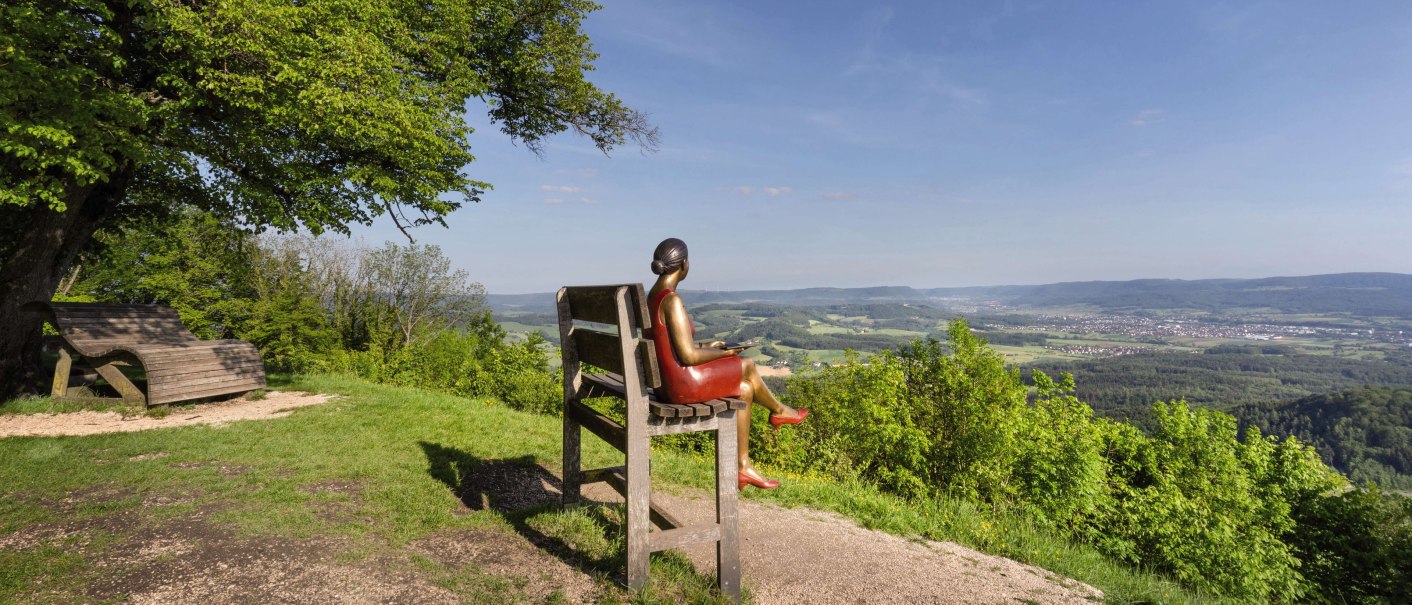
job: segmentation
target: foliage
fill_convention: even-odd
[[[1159,430],[1149,439],[1131,427],[1107,422],[1104,434],[1110,492],[1101,512],[1081,532],[1105,551],[1131,562],[1166,570],[1184,583],[1245,599],[1292,599],[1301,596],[1309,587],[1298,572],[1299,562],[1283,538],[1297,527],[1290,513],[1290,501],[1317,496],[1337,486],[1340,479],[1320,463],[1311,450],[1294,439],[1277,441],[1251,429],[1239,440],[1235,420],[1222,412],[1189,407],[1183,402],[1155,404]]]
[[[1252,350],[1223,348],[1200,355],[1181,353],[1142,353],[1099,359],[1065,362],[1037,362],[1026,366],[1054,375],[1065,371],[1080,379],[1076,395],[1106,416],[1131,419],[1149,430],[1154,420],[1147,412],[1153,402],[1181,397],[1192,403],[1209,407],[1257,404],[1370,385],[1412,386],[1412,367],[1383,362],[1314,355],[1282,355],[1278,349],[1272,354],[1252,354]]]
[[[1299,527],[1286,538],[1294,553],[1303,563],[1301,571],[1315,591],[1306,597],[1309,602],[1336,604],[1393,603],[1412,594],[1412,499],[1383,491],[1372,486],[1352,489],[1338,494],[1301,500],[1292,511]]]
[[[1324,551],[1343,547],[1324,542],[1301,543],[1301,531],[1332,520],[1316,512],[1332,507],[1347,510],[1335,494],[1347,481],[1322,463],[1313,449],[1293,438],[1277,439],[1250,427],[1242,433],[1232,415],[1176,402],[1153,405],[1154,427],[1150,436],[1132,425],[1094,417],[1091,409],[1076,397],[1073,377],[1032,373],[1035,391],[1027,397],[1025,383],[960,319],[950,326],[948,343],[920,341],[862,362],[854,355],[844,364],[790,380],[789,400],[813,410],[810,421],[777,436],[762,435],[755,459],[806,472],[857,478],[918,501],[943,493],[1022,514],[1033,522],[1088,543],[1117,560],[1167,574],[1195,589],[1249,602],[1298,600],[1336,593],[1319,581],[1353,569],[1350,563]],[[1316,576],[1305,576],[1306,562],[1321,557],[1331,560]],[[1400,570],[1380,575],[1378,582],[1397,582]]]
[[[387,212],[405,220],[404,207],[421,214],[412,223],[433,222],[460,205],[440,195],[457,191],[474,201],[485,186],[459,172],[473,159],[463,114],[470,99],[487,100],[489,113],[506,133],[536,147],[548,136],[573,127],[605,149],[650,133],[639,115],[583,79],[595,56],[580,29],[582,18],[596,6],[581,0],[550,2],[310,2],[293,4],[264,0],[195,4],[157,0],[117,3],[81,1],[60,3],[25,1],[6,5],[0,47],[0,112],[8,126],[0,137],[0,204],[43,205],[62,212],[78,187],[110,179],[120,170],[142,170],[142,187],[201,185],[201,204],[258,225],[344,229],[343,224]]]
[[[1091,511],[1102,473],[1097,440],[1089,429],[1092,412],[1069,393],[1073,381],[1048,382],[1033,405],[1027,403],[1027,390],[1016,371],[1005,368],[1003,359],[974,334],[963,320],[952,322],[949,342],[918,341],[895,352],[885,352],[864,363],[852,355],[846,364],[790,381],[789,399],[812,409],[811,420],[756,455],[760,459],[811,471],[859,476],[911,497],[939,491],[1001,505],[1025,508],[1053,526],[1067,526]]]
[[[176,309],[187,327],[198,337],[206,339],[231,338],[251,311],[249,301],[254,295],[250,286],[251,241],[247,235],[227,223],[188,207],[179,206],[168,216],[151,218],[147,222],[100,234],[94,250],[80,258],[73,270],[74,281],[67,295],[91,301],[150,304],[160,302]]]
[[[339,232],[385,215],[400,228],[445,223],[444,217],[468,201],[476,202],[489,185],[463,171],[473,160],[471,130],[463,117],[469,106],[481,105],[503,132],[537,152],[552,134],[573,129],[605,152],[631,139],[651,150],[657,133],[638,112],[586,80],[596,56],[582,28],[584,17],[598,6],[587,0],[351,0],[182,2],[175,0],[19,0],[0,5],[0,393],[7,395],[38,385],[39,321],[18,313],[20,305],[52,294],[97,232],[113,236],[120,225],[161,213],[176,199],[221,223],[256,230]]]
[[[1288,402],[1243,405],[1231,411],[1244,424],[1258,427],[1266,433],[1295,436],[1314,447],[1326,463],[1348,474],[1355,481],[1377,483],[1385,487],[1412,490],[1412,387],[1365,387],[1341,392],[1311,396]]]
[[[321,366],[325,370],[350,373],[381,383],[428,388],[463,396],[496,398],[517,409],[548,414],[558,410],[563,391],[556,373],[550,371],[544,341],[535,334],[523,343],[508,343],[502,329],[491,320],[488,311],[475,315],[464,329],[455,330],[447,329],[413,345],[390,350],[374,346],[362,351],[338,350]]]

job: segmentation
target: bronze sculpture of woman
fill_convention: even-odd
[[[659,396],[672,403],[695,403],[723,397],[737,397],[752,404],[758,403],[770,410],[770,422],[777,430],[781,424],[799,424],[808,414],[808,410],[796,410],[780,402],[763,382],[753,360],[738,356],[744,349],[727,349],[722,341],[695,342],[694,327],[675,288],[687,276],[689,269],[686,244],[680,239],[670,238],[661,242],[653,254],[652,270],[658,277],[648,294],[653,338],[663,378]],[[779,482],[765,478],[754,468],[749,457],[750,406],[737,414],[739,463],[738,478],[740,490],[749,484],[766,490],[777,487]]]

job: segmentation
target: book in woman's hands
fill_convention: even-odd
[[[751,338],[751,339],[739,342],[726,342],[721,348],[725,350],[742,350],[753,347],[758,346],[759,342],[759,338]]]

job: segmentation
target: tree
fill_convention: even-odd
[[[18,314],[19,304],[48,297],[95,233],[178,201],[257,230],[346,231],[348,224],[387,215],[401,228],[442,221],[463,200],[476,201],[489,185],[461,171],[473,158],[463,113],[472,99],[482,102],[503,131],[537,151],[547,136],[570,129],[587,136],[604,152],[631,139],[651,149],[657,135],[644,116],[584,79],[596,57],[580,23],[597,6],[585,0],[228,0],[199,3],[170,0],[15,0],[0,7],[0,397],[37,378],[38,327],[35,318]]]

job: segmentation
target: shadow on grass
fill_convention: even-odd
[[[419,442],[428,460],[428,474],[445,484],[468,509],[481,511],[488,510],[498,512],[511,523],[517,532],[537,547],[550,553],[583,572],[624,583],[625,559],[621,543],[622,515],[609,506],[564,507],[560,502],[562,485],[559,478],[537,463],[533,456],[494,460],[483,459],[461,450],[423,441]],[[594,552],[562,537],[545,533],[532,520],[548,514],[563,513],[570,510],[586,514],[604,534],[600,537],[615,546],[603,552]]]

